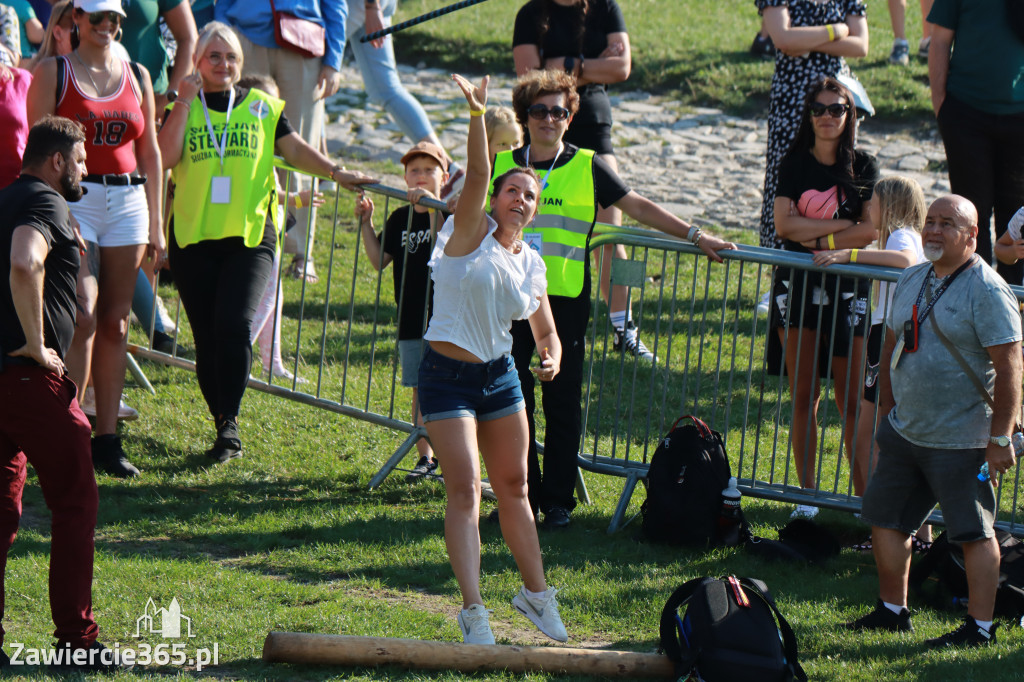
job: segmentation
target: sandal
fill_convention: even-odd
[[[305,278],[305,281],[310,284],[315,284],[319,282],[319,278],[315,271],[314,263],[296,255],[285,272],[292,278],[298,280]]]
[[[852,545],[851,549],[858,552],[871,552],[873,548],[871,538],[859,544]]]

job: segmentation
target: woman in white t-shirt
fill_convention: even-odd
[[[477,452],[482,454],[497,499],[502,533],[525,583],[511,604],[553,640],[568,640],[559,615],[555,589],[546,584],[535,522],[527,496],[527,426],[523,396],[511,354],[511,321],[529,319],[542,360],[534,371],[541,381],[551,381],[559,371],[561,350],[547,298],[545,268],[540,256],[521,241],[522,230],[535,217],[541,185],[532,169],[513,169],[495,179],[489,216],[483,209],[491,172],[483,117],[487,96],[487,78],[476,88],[459,75],[452,75],[470,103],[466,179],[456,213],[440,232],[430,263],[434,285],[433,315],[423,339],[429,342],[420,367],[418,382],[423,420],[443,473],[446,491],[445,538],[451,564],[464,601],[457,618],[465,643],[494,644],[494,638],[480,592],[480,546],[479,523],[480,469]]]
[[[822,251],[815,254],[812,260],[819,265],[852,262],[903,269],[924,261],[921,234],[927,210],[922,189],[915,180],[897,175],[879,180],[867,205],[871,223],[878,227],[878,238],[875,243],[885,247],[877,249],[849,249]],[[864,390],[858,417],[854,451],[851,467],[855,494],[862,495],[872,467],[874,444],[873,434],[877,425],[876,405],[878,367],[885,327],[885,321],[895,288],[894,283],[880,282],[877,286],[877,297],[873,298],[871,325],[868,342],[868,365],[865,373]]]

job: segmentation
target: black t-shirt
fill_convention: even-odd
[[[549,0],[531,0],[518,11],[514,27],[513,47],[521,45],[539,45],[542,63],[547,58],[583,55],[585,59],[598,58],[608,45],[607,34],[627,32],[621,10],[614,0],[589,0],[582,38],[578,35],[579,12],[576,6],[566,7]],[[580,107],[573,122],[612,124],[611,107],[604,84],[590,84],[579,88]],[[545,6],[548,13],[548,29],[542,39],[539,26]]]
[[[227,110],[229,102],[229,94],[227,90],[222,92],[216,92],[204,93],[207,104],[210,109],[224,114]],[[279,139],[295,131],[283,112],[282,113],[277,124],[275,135],[275,140]],[[235,86],[235,104],[236,106],[249,94],[249,89]],[[190,105],[202,107],[202,101],[198,95]]]
[[[854,178],[852,183],[844,183],[836,166],[826,166],[818,162],[811,152],[807,151],[787,155],[780,164],[777,197],[789,198],[795,202],[801,215],[808,218],[827,219],[860,220],[864,205],[872,196],[873,188],[879,177],[879,169],[876,157],[856,150],[853,163]],[[783,245],[785,250],[811,254],[811,250],[792,240],[784,240]],[[841,278],[844,283],[843,290],[850,290],[848,278]],[[809,280],[818,285],[819,279],[813,272]],[[849,192],[842,189],[843,184],[853,188],[854,192]]]
[[[395,298],[396,305],[400,303],[398,333],[399,340],[419,340],[425,327],[424,313],[427,303],[427,293],[430,283],[430,272],[428,266],[433,244],[433,236],[431,228],[431,212],[417,212],[407,205],[396,209],[388,218],[382,235],[378,235],[382,240],[382,250],[393,258],[392,266]],[[442,211],[436,218],[438,230],[448,216]],[[405,270],[404,300],[402,294],[403,267]],[[427,322],[432,312],[427,308]],[[409,219],[410,210],[412,214],[411,225]],[[406,253],[410,256],[406,264]]]
[[[22,175],[16,181],[0,192],[0,212],[5,218],[0,224],[0,350],[6,355],[24,346],[26,339],[14,305],[10,285],[12,235],[17,227],[26,226],[33,228],[43,236],[49,248],[44,264],[43,313],[43,330],[45,347],[55,349],[63,359],[73,337],[76,309],[77,275],[80,264],[80,253],[74,234],[67,205],[63,197],[47,184],[34,176]]]
[[[593,159],[593,167],[595,190],[595,199],[602,208],[608,208],[628,194],[631,190],[606,162],[595,155]],[[557,161],[555,167],[559,168],[570,162],[579,149],[571,144],[564,144],[563,151],[555,159],[537,162],[532,159],[530,165],[537,173],[541,180],[544,180],[545,172],[552,167],[552,161]],[[513,160],[517,166],[526,166],[526,152],[527,146],[513,151]]]

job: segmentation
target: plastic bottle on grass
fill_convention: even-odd
[[[727,546],[735,546],[740,542],[741,504],[742,493],[738,490],[736,477],[731,477],[727,487],[722,492],[722,506],[718,523],[718,537],[721,544]]]

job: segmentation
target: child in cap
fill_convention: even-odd
[[[417,380],[423,346],[422,335],[429,317],[430,272],[428,264],[437,230],[447,216],[419,203],[425,198],[437,200],[441,190],[448,178],[448,162],[444,149],[423,140],[412,147],[402,158],[410,204],[396,209],[388,218],[382,233],[376,233],[372,223],[374,204],[369,197],[362,195],[356,200],[355,215],[359,220],[364,248],[369,260],[378,271],[393,263],[394,295],[398,310],[398,342],[402,385],[412,388],[414,425],[422,425],[422,419],[418,403]],[[426,439],[421,438],[416,445],[421,458],[405,480],[413,481],[436,470],[437,462]]]

